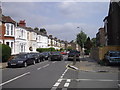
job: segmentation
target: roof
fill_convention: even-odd
[[[38,35],[47,36],[46,34],[42,33],[39,31],[32,29],[34,28],[29,27],[25,27],[26,30],[28,31],[37,33]]]
[[[10,16],[6,16],[2,15],[2,22],[7,23],[9,23],[16,24],[16,20],[15,22]]]

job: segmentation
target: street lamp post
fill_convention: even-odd
[[[83,56],[84,59],[84,42],[83,44],[82,50]]]
[[[84,59],[84,42],[82,42],[82,55]],[[83,28],[81,26],[81,30],[81,32]],[[80,28],[80,27],[76,27],[79,28]]]

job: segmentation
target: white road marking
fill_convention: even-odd
[[[66,83],[65,82],[64,87],[69,87],[69,84],[71,83]]]
[[[58,61],[55,61],[51,63],[56,63]]]
[[[64,85],[65,88],[69,87],[71,80],[72,79],[67,79],[65,84]]]
[[[62,80],[63,79],[58,79],[59,84]]]
[[[44,66],[42,67],[44,68],[48,66],[50,65],[48,64]]]
[[[62,79],[65,74],[66,73],[68,69],[67,68],[57,81],[53,86],[51,89],[52,90],[56,90],[57,88],[60,84],[63,79]],[[66,84],[65,86],[67,86]]]
[[[58,83],[56,83],[52,86],[57,87],[58,87],[60,83],[56,82]]]
[[[63,78],[63,76],[59,77],[62,78]]]
[[[67,68],[64,72],[60,78],[64,78],[63,77],[67,71],[69,69]]]
[[[26,72],[28,73],[25,73],[12,79],[0,84],[0,86],[2,86],[6,84],[15,80],[24,76],[28,74],[30,74],[30,72]]]
[[[37,70],[39,70],[48,66],[50,65],[48,64],[42,67],[37,68]]]
[[[84,81],[104,81],[102,82],[106,81],[108,82],[112,81],[110,82],[114,81],[118,81],[119,80],[114,80],[102,79],[77,79],[75,80]]]
[[[71,79],[67,79],[67,83],[70,83],[71,81]]]
[[[41,67],[39,68],[36,69],[39,70],[43,68]]]
[[[62,80],[68,80],[66,81],[71,82],[71,80],[82,81],[102,81],[105,82],[103,81],[110,82],[114,82],[114,81],[118,82],[120,80],[115,80],[103,79],[67,79],[63,78]]]
[[[56,90],[58,88],[56,87],[52,87],[51,90]]]
[[[120,88],[120,84],[118,84],[119,89]]]

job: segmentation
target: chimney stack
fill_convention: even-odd
[[[20,20],[19,22],[19,26],[24,27],[26,27],[26,23],[25,20]]]

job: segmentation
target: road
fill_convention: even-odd
[[[43,88],[46,90],[71,90],[72,87],[73,89],[74,90],[76,88],[81,90],[80,88],[84,89],[94,88],[92,89],[96,90],[96,88],[102,88],[112,90],[118,90],[118,73],[107,72],[87,72],[78,70],[74,70],[69,68],[67,68],[67,65],[72,63],[71,61],[67,61],[63,60],[64,61],[45,61],[40,63],[34,64],[36,65],[31,65],[27,67],[19,68],[6,68],[2,70],[2,82],[0,85],[3,89],[6,88],[9,90],[8,88],[11,88],[11,90],[14,88],[16,89],[20,88],[18,89],[23,88],[26,90],[28,87],[28,89],[32,88],[33,90],[37,89],[42,90]]]

